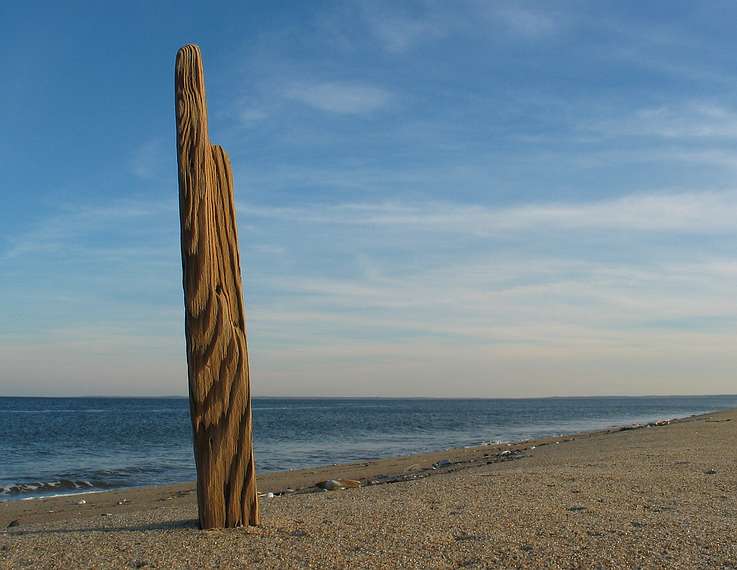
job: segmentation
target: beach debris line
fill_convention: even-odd
[[[199,524],[202,529],[259,525],[259,513],[252,439],[251,401],[245,315],[233,189],[233,176],[229,158],[221,147],[210,143],[202,57],[198,47],[190,43],[177,52],[175,67],[175,91],[181,243],[190,406],[197,477]]]
[[[660,420],[653,421],[643,424],[638,423],[619,427],[614,431],[626,431],[637,430],[645,428],[662,427],[670,425],[675,420],[671,419],[658,419]]]

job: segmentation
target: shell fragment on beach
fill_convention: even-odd
[[[348,479],[333,479],[320,482],[316,486],[321,489],[328,491],[337,490],[341,490],[349,488],[359,488],[361,485],[360,481]]]

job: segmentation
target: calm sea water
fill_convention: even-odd
[[[694,414],[737,406],[737,396],[513,399],[313,399],[259,398],[254,401],[254,432],[257,466],[261,471],[284,470],[316,465],[366,460],[381,457],[472,445],[490,441],[513,441]],[[195,477],[187,399],[175,398],[0,398],[0,501],[44,495],[187,481]]]

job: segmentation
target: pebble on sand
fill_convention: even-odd
[[[326,490],[330,491],[335,490],[340,490],[348,488],[359,488],[361,485],[360,481],[348,479],[333,479],[331,480],[323,481],[317,484],[317,487]]]

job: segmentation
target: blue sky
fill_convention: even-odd
[[[234,169],[255,395],[514,396],[734,392],[737,261],[737,43],[733,31],[737,8],[733,2],[458,2],[54,2],[4,3],[0,10],[2,206],[0,210],[0,393],[5,395],[186,394],[173,106],[173,64],[177,48],[198,42],[204,55],[212,140],[228,150]]]

